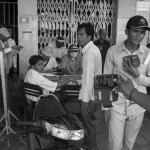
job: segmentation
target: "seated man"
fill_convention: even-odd
[[[76,80],[72,78],[68,78],[62,81],[58,82],[53,82],[44,77],[42,73],[43,73],[44,67],[44,62],[42,56],[36,55],[34,55],[30,57],[29,62],[29,63],[31,67],[27,73],[25,77],[24,83],[25,82],[37,85],[41,87],[42,89],[43,87],[43,95],[48,95],[50,91],[51,92],[55,92],[56,90],[56,89],[60,88],[64,85],[70,82],[71,80],[71,82],[75,82],[76,84]],[[38,99],[36,97],[26,96],[31,100],[36,102]]]
[[[63,73],[67,75],[81,75],[82,73],[82,55],[83,54],[79,53],[79,50],[77,46],[73,44],[69,46],[68,50],[68,54],[67,54],[63,56],[61,61],[60,68]]]
[[[43,48],[41,52],[41,56],[43,57],[44,63],[44,72],[51,73],[54,71],[57,71],[57,64],[56,60],[53,56],[53,51],[51,47],[47,46]]]
[[[53,56],[56,58],[62,58],[63,55],[67,54],[67,51],[65,45],[65,41],[63,37],[59,36],[58,36],[54,42],[48,44],[50,45],[47,45],[53,49]]]

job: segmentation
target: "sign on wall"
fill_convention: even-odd
[[[149,11],[149,2],[142,1],[138,1],[137,4],[137,11]]]

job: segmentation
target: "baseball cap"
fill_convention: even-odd
[[[68,49],[68,52],[75,52],[79,51],[79,49],[75,44],[71,44]]]
[[[45,55],[51,57],[53,56],[53,51],[52,47],[48,46],[46,46],[40,51]]]
[[[131,17],[128,21],[126,27],[127,28],[133,27],[136,28],[145,28],[145,29],[150,31],[150,28],[148,27],[148,23],[146,19],[142,16],[138,15]]]
[[[1,27],[0,30],[0,34],[7,38],[11,36],[9,33],[7,28],[3,27]]]

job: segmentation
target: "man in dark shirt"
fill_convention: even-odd
[[[109,41],[107,39],[106,41],[107,35],[107,33],[105,29],[100,29],[99,32],[99,39],[94,42],[94,44],[98,47],[101,52],[102,60],[102,71],[104,66],[105,60],[105,59],[107,52],[108,48],[111,46]]]

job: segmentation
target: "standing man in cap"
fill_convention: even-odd
[[[150,51],[147,47],[143,46],[140,44],[144,37],[145,37],[146,31],[146,30],[150,30],[148,26],[147,20],[142,16],[136,15],[138,16],[131,17],[128,21],[126,25],[125,34],[127,35],[127,39],[124,42],[114,46],[110,47],[107,54],[105,63],[104,68],[104,74],[122,73],[131,79],[136,89],[141,92],[146,93],[146,86],[150,85],[145,79],[150,77],[146,77],[150,75],[150,61],[146,62],[148,54]],[[118,101],[112,103],[113,107],[111,108],[104,108],[104,119],[107,124],[108,124],[109,128],[109,150],[132,150],[143,120],[145,109],[132,101],[130,96],[127,98],[123,93],[119,92],[118,97]],[[140,60],[140,66],[138,67],[134,67],[130,60],[128,66],[127,64],[123,62],[123,57],[128,56],[130,55],[138,55],[138,56]]]
[[[68,50],[68,54],[67,54],[63,56],[61,61],[60,68],[63,73],[67,75],[81,75],[82,73],[82,55],[83,54],[79,53],[79,50],[77,46],[73,44],[69,46]]]
[[[67,51],[65,45],[65,41],[63,37],[59,36],[56,38],[56,41],[49,44],[49,45],[47,46],[52,47],[53,51],[53,55],[56,59],[57,58],[61,59],[63,55],[67,54]]]

